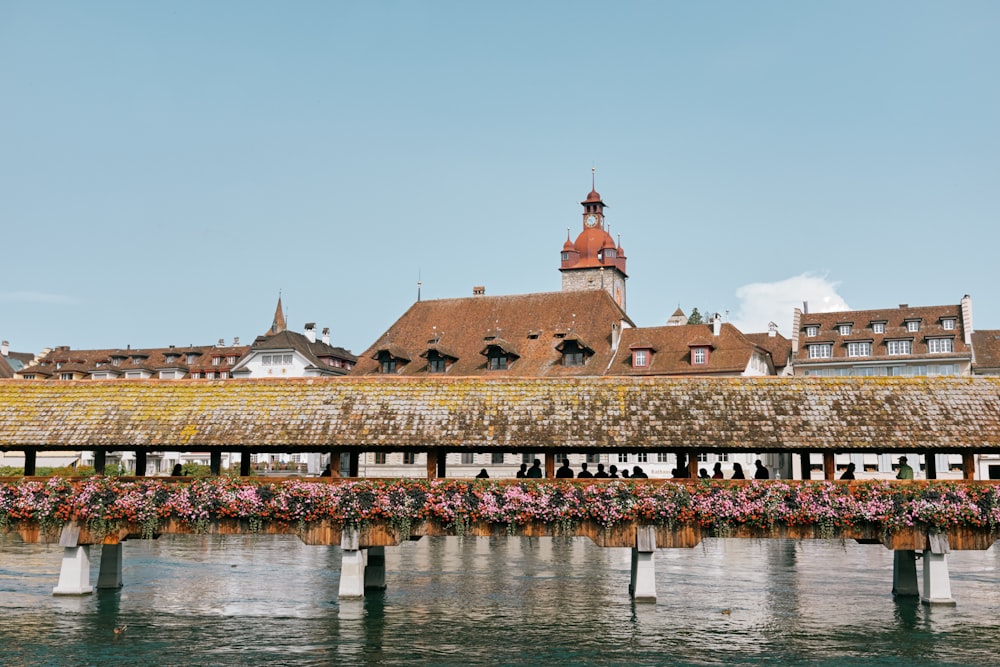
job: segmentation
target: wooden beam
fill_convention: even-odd
[[[212,476],[219,476],[221,473],[221,452],[217,450],[210,451],[210,468]]]
[[[95,474],[104,475],[106,466],[106,459],[107,453],[105,449],[99,449],[94,452],[94,464]]]
[[[694,452],[688,452],[688,478],[697,479],[699,474],[699,463],[697,454]]]
[[[970,452],[966,452],[962,454],[963,466],[963,480],[974,480],[976,472],[975,459],[975,454]]]
[[[545,478],[555,478],[555,452],[545,452]]]
[[[36,466],[37,454],[35,450],[25,450],[24,472],[24,476],[34,476],[36,473]]]
[[[348,476],[354,478],[359,477],[359,452],[355,450],[349,451]]]
[[[938,478],[937,463],[935,454],[931,452],[924,453],[925,463],[925,471],[926,479],[930,480]]]
[[[437,460],[438,452],[437,448],[432,448],[427,451],[426,474],[428,480],[431,480],[435,478],[437,474]]]
[[[835,456],[834,452],[823,452],[824,479],[830,481],[836,479]]]
[[[341,454],[339,449],[334,449],[330,451],[329,467],[331,478],[340,478],[341,476],[340,472],[341,466]]]
[[[249,449],[245,448],[239,451],[241,456],[240,463],[240,477],[246,477],[250,476],[252,455]]]
[[[447,450],[441,447],[437,460],[437,477],[441,478],[445,478],[447,475],[446,459],[447,455]]]
[[[146,477],[147,457],[147,450],[144,448],[137,448],[135,455],[135,469],[134,473],[136,477]]]
[[[811,456],[810,452],[800,452],[801,478],[804,480],[811,479]]]

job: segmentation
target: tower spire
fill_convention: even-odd
[[[286,330],[286,322],[282,307],[281,293],[279,289],[279,295],[272,323],[267,335],[274,335],[282,332]]]

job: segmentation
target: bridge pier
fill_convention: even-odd
[[[364,574],[364,591],[375,590],[382,591],[386,589],[385,568],[385,547],[369,547],[366,551]]]
[[[106,544],[102,545],[100,564],[97,585],[97,589],[108,589],[121,588],[123,585],[122,575],[123,563],[123,542],[115,544]]]
[[[636,546],[631,549],[631,575],[629,591],[636,602],[656,602],[655,567],[654,558],[656,546],[655,526],[638,526],[636,534]]]
[[[893,550],[893,582],[892,593],[894,597],[919,597],[916,562],[916,552],[912,550]]]
[[[385,547],[371,547],[364,549],[359,547],[359,535],[357,529],[344,529],[341,535],[342,563],[340,576],[339,599],[362,599],[366,591],[386,589],[385,574]]]
[[[64,551],[58,584],[53,590],[53,595],[83,595],[93,593],[93,588],[90,584],[90,548],[88,544],[83,546],[64,547]]]
[[[954,606],[956,603],[951,594],[950,579],[947,561],[947,554],[950,550],[946,534],[928,534],[929,548],[923,552],[923,594],[921,598],[922,603],[928,605],[949,605]]]

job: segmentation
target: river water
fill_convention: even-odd
[[[358,602],[338,602],[340,549],[306,545],[289,536],[164,536],[154,541],[127,541],[124,548],[124,588],[80,597],[54,597],[62,550],[54,545],[24,545],[16,535],[0,536],[0,662],[4,665],[493,665],[1000,665],[1000,561],[996,552],[955,552],[949,556],[955,607],[925,607],[917,601],[896,602],[892,596],[892,553],[879,545],[859,545],[852,542],[712,539],[690,550],[659,550],[656,555],[658,602],[634,604],[628,596],[628,550],[598,548],[584,538],[427,538],[386,550],[387,590]],[[100,548],[92,548],[93,583],[96,579]]]

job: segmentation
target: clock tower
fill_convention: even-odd
[[[606,227],[605,214],[606,205],[592,184],[592,190],[582,202],[582,229],[575,241],[571,240],[569,232],[561,253],[562,291],[600,289],[606,291],[624,311],[626,307],[626,257],[620,245],[613,240]]]

